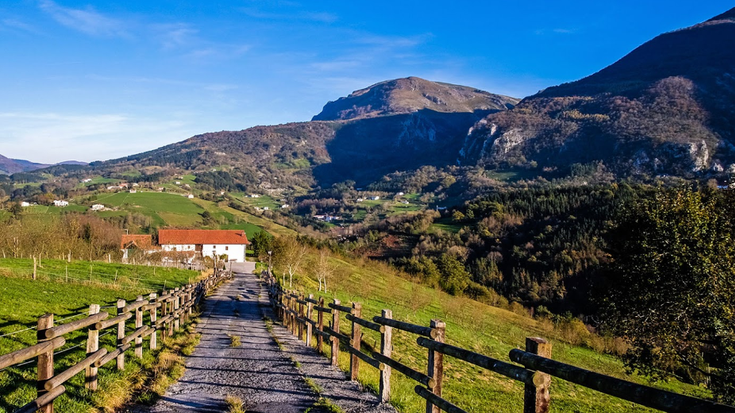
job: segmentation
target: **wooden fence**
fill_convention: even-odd
[[[100,312],[101,308],[98,304],[90,305],[89,314],[86,318],[59,325],[54,325],[54,314],[45,314],[39,318],[37,326],[37,344],[0,356],[0,370],[37,357],[37,398],[19,409],[15,413],[25,413],[37,411],[49,413],[54,412],[54,400],[66,392],[64,384],[70,379],[81,372],[85,371],[85,387],[93,391],[98,389],[98,369],[115,359],[117,370],[123,370],[125,366],[125,356],[127,351],[133,348],[135,357],[143,358],[143,339],[149,337],[149,348],[154,351],[157,347],[157,332],[160,331],[162,340],[180,329],[189,319],[195,307],[208,291],[230,275],[226,273],[209,277],[196,284],[152,294],[146,299],[139,295],[135,302],[128,303],[124,300],[118,300],[116,304],[116,315],[112,318],[108,312]],[[65,335],[87,328],[86,350],[87,358],[57,374],[54,369],[54,352],[65,344]],[[107,329],[116,329],[117,336],[116,347],[111,351],[99,345],[100,332]],[[134,318],[134,331],[126,331],[126,321]],[[144,312],[149,312],[148,325],[144,324]]]
[[[325,305],[325,299],[282,290],[275,278],[264,272],[271,302],[277,316],[291,332],[309,345],[315,335],[317,352],[324,354],[324,341],[331,344],[331,363],[336,366],[341,345],[350,355],[350,379],[356,381],[361,362],[380,371],[379,396],[382,403],[390,400],[390,380],[393,369],[420,383],[413,390],[426,401],[426,413],[436,413],[443,411],[454,413],[465,413],[466,411],[442,397],[444,370],[443,356],[447,355],[494,372],[525,384],[524,397],[524,413],[549,413],[551,394],[549,390],[552,376],[623,399],[649,407],[669,412],[708,413],[735,413],[735,408],[622,380],[552,360],[552,344],[541,338],[526,338],[525,351],[516,348],[509,353],[509,360],[520,365],[499,360],[446,343],[446,326],[442,321],[432,320],[429,326],[416,325],[393,319],[391,310],[382,310],[381,315],[368,319],[363,316],[360,302],[346,306],[336,299]],[[417,345],[427,350],[427,367],[421,371],[391,358],[393,328],[418,335]],[[380,349],[369,354],[361,351],[362,327],[381,333]],[[347,321],[351,322],[349,335],[340,332],[340,319],[343,312]],[[325,315],[329,320],[329,325],[325,325]]]

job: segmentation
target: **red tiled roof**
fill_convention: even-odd
[[[123,234],[121,241],[121,249],[129,249],[132,245],[139,249],[150,249],[152,246],[152,239],[151,235],[133,234]]]
[[[205,244],[250,244],[244,231],[242,230],[183,230],[161,229],[158,233],[159,245]]]

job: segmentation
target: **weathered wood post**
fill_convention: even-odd
[[[381,402],[386,403],[390,400],[390,379],[392,370],[390,366],[381,363],[380,368],[380,372],[379,395]],[[381,334],[381,344],[380,351],[381,355],[390,358],[392,354],[392,327],[388,326],[383,326],[383,330]],[[392,319],[392,310],[384,309],[381,314],[383,318]]]
[[[37,388],[37,395],[39,397],[49,392],[45,388],[45,383],[54,376],[54,351],[52,347],[48,352],[40,354],[38,357],[37,370],[38,375]],[[37,342],[40,343],[51,340],[46,338],[45,337],[45,331],[53,327],[54,323],[54,314],[45,314],[39,318],[37,325]],[[47,413],[54,413],[54,408],[53,403],[51,403],[38,410],[38,412]]]
[[[303,303],[304,299],[304,294],[300,293],[297,300],[296,299],[298,311],[298,316],[302,321],[304,318],[304,307]],[[298,321],[298,338],[300,341],[304,341],[305,323],[301,321]]]
[[[149,297],[149,302],[153,305],[149,310],[150,325],[153,330],[150,336],[150,340],[149,345],[150,350],[155,350],[157,347],[157,331],[156,327],[157,315],[157,293],[151,293]]]
[[[143,327],[143,310],[142,305],[135,310],[135,331]],[[135,348],[134,353],[137,358],[142,359],[143,355],[143,349],[142,347],[143,339],[141,335],[135,338]],[[137,301],[143,300],[143,295],[137,297]]]
[[[117,348],[121,348],[123,346],[122,341],[125,336],[125,320],[123,320],[118,323],[117,330]],[[117,370],[125,370],[125,355],[123,351],[116,357],[116,366]],[[121,299],[117,301],[117,314],[119,315],[123,314],[126,304],[126,300]]]
[[[33,256],[33,270],[32,279],[35,280],[37,279],[37,260],[35,256]]]
[[[161,308],[161,317],[162,319],[166,317],[167,313],[167,300],[163,299],[164,300],[160,300]],[[162,340],[165,340],[167,336],[167,325],[165,321],[161,326],[161,334]],[[163,291],[162,289],[161,297],[165,297],[166,293],[165,288]]]
[[[548,413],[550,410],[550,394],[549,390],[550,382],[550,376],[545,373],[538,373],[544,375],[546,380],[539,380],[540,385],[537,386],[526,384],[524,394],[524,413]],[[547,358],[551,358],[552,354],[552,344],[543,338],[533,337],[526,337],[526,352],[532,353]]]
[[[431,392],[440,398],[442,395],[443,367],[443,354],[437,351],[430,349],[428,351],[428,376],[434,379],[435,384]],[[446,324],[439,320],[431,320],[430,327],[438,332],[434,340],[441,343],[445,343],[445,332]],[[440,413],[441,409],[427,400],[426,407],[426,413]]]
[[[306,319],[310,322],[306,322],[306,345],[310,347],[313,333],[313,326],[311,322],[312,321],[313,305],[312,301],[307,301]],[[309,294],[308,299],[313,301],[313,294]]]
[[[351,328],[351,345],[355,350],[360,351],[362,334],[361,331],[361,326],[353,320]],[[355,354],[351,354],[350,363],[350,377],[352,381],[357,381],[359,370],[360,359]],[[357,318],[361,318],[361,303],[354,303],[353,301],[351,315]]]
[[[92,325],[88,330],[88,336],[86,346],[87,357],[99,350],[99,330],[96,330]],[[93,391],[96,391],[98,387],[98,379],[97,381],[98,368],[91,365],[85,369],[85,387]],[[91,304],[89,310],[89,316],[100,313],[100,305],[96,304]]]
[[[178,314],[180,306],[181,295],[180,288],[176,288],[175,291],[174,299],[173,303],[174,319],[174,323],[173,327],[174,331],[178,331],[180,327],[180,318],[179,320],[180,315]],[[173,334],[173,330],[171,333]]]
[[[317,328],[320,333],[317,336],[317,351],[320,355],[324,353],[323,348],[323,338],[322,334],[324,327],[324,322],[323,311],[319,310],[317,313]],[[324,298],[320,297],[318,301],[318,307],[324,308]]]
[[[191,302],[193,298],[193,293],[192,286],[188,285],[187,299],[187,303]],[[193,305],[190,304],[188,307],[187,314],[187,322],[191,317],[193,313]]]
[[[331,360],[331,364],[334,366],[338,366],[339,346],[339,338],[332,336],[331,339],[332,343]],[[339,310],[332,308],[332,330],[339,333]],[[333,302],[336,306],[340,305],[341,301],[335,298]]]
[[[297,335],[298,328],[297,313],[297,304],[294,291],[290,293],[291,327],[292,335]]]

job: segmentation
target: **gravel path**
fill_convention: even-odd
[[[284,328],[274,324],[272,331],[286,351],[281,351],[265,324],[264,315],[272,317],[268,304],[267,293],[252,273],[253,263],[236,268],[236,278],[222,286],[211,296],[207,298],[197,329],[202,334],[201,341],[186,363],[186,372],[178,382],[170,387],[164,397],[152,407],[134,412],[226,412],[225,396],[237,396],[245,402],[244,406],[247,412],[280,413],[303,412],[308,409],[313,413],[325,411],[314,405],[322,395],[347,412],[396,412],[390,405],[377,405],[377,396],[362,392],[357,384],[346,381],[344,373],[329,366],[328,361],[293,338]],[[309,376],[323,390],[319,395],[306,384],[303,376]],[[231,347],[230,335],[240,336],[241,346]],[[298,360],[302,367],[297,370],[293,360]]]

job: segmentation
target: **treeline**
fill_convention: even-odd
[[[60,216],[32,215],[12,217],[0,223],[3,229],[0,233],[0,253],[3,258],[27,258],[34,257],[41,258],[66,259],[70,257],[74,259],[95,260],[111,258],[119,261],[120,251],[120,242],[123,231],[120,224],[91,215],[79,214],[65,214]]]
[[[468,295],[478,299],[495,299],[497,294],[531,307],[543,306],[557,313],[568,311],[589,314],[595,311],[589,296],[598,269],[610,260],[610,254],[606,251],[609,231],[616,226],[616,214],[622,206],[640,199],[652,196],[654,191],[651,187],[622,184],[595,186],[534,188],[493,192],[455,209],[443,213],[428,211],[418,214],[391,217],[371,226],[366,226],[354,237],[349,238],[344,247],[357,253],[388,259],[400,268],[452,293]]]

